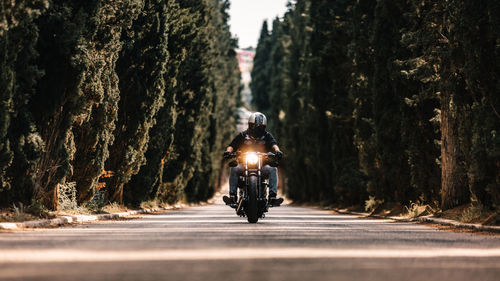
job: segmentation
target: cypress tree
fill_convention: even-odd
[[[352,13],[352,40],[349,46],[349,55],[351,59],[353,68],[349,93],[353,103],[353,128],[354,130],[353,141],[357,149],[360,168],[363,174],[360,178],[365,181],[366,189],[372,191],[379,190],[377,178],[378,178],[378,169],[376,165],[375,129],[373,121],[373,112],[372,75],[374,70],[373,55],[373,50],[369,38],[373,35],[374,14],[376,1],[366,0],[357,0],[353,6]]]
[[[315,179],[313,174],[310,174],[308,168],[312,166],[315,162],[308,151],[302,151],[309,148],[310,139],[307,139],[308,133],[304,131],[308,123],[305,112],[308,108],[306,101],[306,97],[307,91],[305,87],[308,83],[308,78],[307,73],[303,71],[308,44],[311,34],[311,29],[308,25],[310,16],[309,11],[310,1],[302,0],[291,6],[287,15],[289,26],[289,35],[283,37],[284,43],[287,47],[288,52],[285,54],[284,61],[286,72],[283,78],[284,95],[286,100],[285,107],[283,125],[283,133],[280,137],[280,141],[283,151],[288,155],[293,155],[293,157],[287,157],[285,163],[285,170],[288,177],[287,193],[291,199],[299,201],[316,200],[318,193],[313,190],[318,188],[315,184],[309,188],[302,188],[308,186],[311,181]]]
[[[279,18],[275,18],[273,22],[273,29],[270,40],[270,56],[268,64],[269,64],[269,108],[266,113],[269,120],[268,130],[274,134],[275,138],[280,139],[282,127],[281,127],[285,112],[284,88],[285,62],[284,57],[286,48],[285,43],[288,39],[286,37],[288,33],[288,26],[287,17],[285,16],[282,22]]]
[[[106,164],[106,169],[115,173],[107,183],[106,189],[109,193],[110,200],[122,202],[123,187],[130,179],[132,175],[137,173],[146,160],[144,156],[148,146],[150,128],[154,125],[157,112],[164,105],[165,79],[168,56],[168,34],[170,27],[168,22],[170,14],[168,4],[164,1],[145,1],[143,10],[133,24],[131,30],[125,30],[122,34],[122,41],[126,42],[117,64],[119,79],[120,97],[117,126],[115,133],[115,140],[110,150],[110,156]]]
[[[372,44],[374,51],[374,67],[372,87],[373,95],[373,120],[375,131],[376,164],[378,169],[377,190],[369,190],[375,197],[384,198],[386,202],[408,203],[408,200],[414,197],[409,188],[409,170],[408,163],[405,157],[404,148],[401,137],[401,113],[400,108],[402,101],[401,93],[397,91],[391,81],[394,74],[398,72],[394,64],[401,51],[400,41],[401,37],[398,30],[404,24],[402,17],[403,7],[400,2],[388,1],[379,1],[375,9],[375,14]]]
[[[44,72],[36,65],[36,60],[39,54],[35,48],[38,40],[38,29],[34,21],[47,9],[48,1],[35,0],[18,3],[3,1],[0,5],[0,66],[2,70],[0,74],[0,206],[5,206],[18,201],[28,204],[36,191],[34,177],[44,144],[34,124],[33,117],[29,109],[29,104],[35,94],[35,85]]]
[[[190,201],[206,200],[212,195],[219,180],[217,174],[221,170],[220,151],[222,146],[233,133],[234,114],[239,86],[239,74],[234,50],[236,42],[231,38],[227,24],[228,16],[226,12],[229,1],[178,1],[178,9],[172,10],[172,23],[168,39],[168,48],[171,63],[167,67],[167,79],[172,82],[167,83],[166,105],[158,112],[157,122],[151,131],[151,143],[146,153],[147,163],[127,186],[130,190],[127,195],[127,201],[136,204],[140,202],[141,198],[152,199],[157,198],[170,204],[185,198]]]
[[[270,63],[271,41],[267,21],[264,21],[262,26],[254,59],[254,63],[251,74],[252,78],[250,86],[252,93],[252,103],[262,112],[266,113],[270,106],[270,101],[269,97],[271,73],[270,72]]]
[[[444,210],[469,202],[492,209],[500,207],[500,137],[499,57],[500,13],[497,1],[388,1],[325,1],[299,0],[291,4],[284,17],[273,20],[272,31],[263,23],[255,61],[252,85],[255,106],[269,116],[269,128],[277,137],[287,157],[282,167],[287,173],[287,193],[292,200],[349,205],[362,204],[368,194],[386,202],[440,204]],[[59,185],[76,182],[79,204],[90,200],[105,171],[115,173],[106,182],[107,199],[138,206],[143,200],[158,199],[171,203],[181,200],[200,201],[208,199],[220,183],[222,164],[220,152],[234,133],[233,123],[239,88],[239,73],[234,49],[238,46],[228,30],[228,0],[130,0],[122,1],[30,0],[26,1],[2,1],[0,7],[0,206],[40,199],[49,209],[57,209]]]
[[[84,203],[92,197],[98,182],[103,177],[105,169],[115,173],[106,183],[108,199],[121,202],[123,189],[126,184],[126,202],[133,204],[156,197],[173,203],[186,195],[190,201],[207,200],[216,188],[221,164],[219,152],[224,142],[233,133],[232,124],[239,86],[239,74],[234,50],[236,43],[229,33],[227,9],[230,2],[215,0],[170,1],[144,0],[110,1],[49,1],[33,0],[16,3],[1,2],[0,43],[2,72],[0,76],[0,182],[1,204],[6,205],[18,200],[28,203],[32,198],[39,199],[50,209],[57,209],[59,185],[76,182],[79,203]],[[130,178],[147,162],[147,166],[129,183]]]
[[[202,161],[198,167],[195,167],[195,171],[192,178],[187,184],[185,191],[187,200],[193,202],[203,201],[209,199],[213,194],[216,187],[221,183],[219,178],[223,164],[220,153],[227,144],[227,140],[233,137],[235,120],[234,115],[239,89],[239,77],[238,64],[236,58],[235,48],[237,47],[236,42],[231,36],[228,23],[229,17],[226,10],[229,9],[229,1],[212,1],[208,2],[208,6],[211,12],[211,19],[208,26],[209,30],[210,40],[217,43],[212,46],[210,57],[212,61],[211,66],[212,67],[209,84],[212,89],[211,99],[205,113],[200,113],[206,115],[206,131],[201,152]]]
[[[119,97],[117,77],[114,68],[121,47],[120,38],[120,30],[129,26],[140,7],[140,1],[93,1],[89,3],[82,3],[78,1],[53,1],[51,7],[38,21],[41,36],[37,47],[44,55],[40,57],[40,64],[45,70],[45,75],[38,85],[36,98],[32,108],[46,146],[38,171],[37,180],[42,192],[44,201],[51,210],[57,208],[57,186],[66,181],[76,181],[79,195],[88,198],[87,194],[89,189],[96,185],[98,177],[103,172],[104,162],[108,156],[108,146],[113,139],[114,122],[116,118],[117,104]]]
[[[399,75],[394,75],[394,82],[395,88],[405,101],[401,103],[401,136],[405,149],[410,171],[410,181],[413,196],[412,201],[428,202],[432,203],[439,202],[440,176],[440,169],[438,162],[440,152],[438,142],[440,138],[438,117],[439,101],[439,75],[437,71],[439,63],[437,56],[440,49],[438,31],[433,23],[439,21],[442,14],[436,1],[425,1],[417,3],[410,1],[406,2],[404,16],[404,27],[400,28],[401,36],[401,45],[402,51],[395,62],[400,68]]]
[[[97,185],[98,180],[104,169],[105,161],[110,157],[109,146],[114,142],[115,121],[117,120],[118,104],[120,97],[119,80],[116,71],[116,64],[122,48],[121,34],[123,29],[128,29],[144,5],[141,0],[122,1],[104,1],[98,5],[91,23],[97,29],[89,31],[88,43],[98,42],[89,48],[94,57],[87,66],[84,83],[84,92],[87,96],[89,105],[86,109],[88,119],[82,124],[75,124],[73,131],[76,150],[74,164],[74,170],[71,180],[76,181],[79,201],[84,202],[91,198],[93,188]]]
[[[181,6],[180,1],[169,1],[167,7],[166,15],[168,19],[167,50],[169,59],[163,79],[165,80],[164,100],[164,106],[160,108],[156,116],[155,125],[150,129],[149,138],[149,143],[145,154],[146,164],[141,167],[137,175],[132,176],[131,180],[124,186],[125,200],[128,204],[137,205],[144,200],[150,200],[155,199],[160,191],[166,189],[163,174],[165,166],[172,152],[172,146],[174,138],[175,123],[177,119],[176,102],[177,96],[179,89],[180,78],[179,73],[184,62],[188,57],[189,45],[196,35],[196,27],[193,19],[199,16],[198,14],[193,12],[188,6]]]
[[[355,202],[364,197],[364,187],[358,165],[356,149],[353,143],[352,102],[349,96],[350,66],[346,48],[350,40],[349,13],[351,6],[348,2],[334,3],[323,1],[318,2],[298,1],[287,14],[282,22],[275,20],[273,24],[273,32],[270,38],[271,51],[270,68],[271,72],[270,93],[271,106],[270,117],[270,124],[279,124],[279,132],[283,142],[283,151],[294,156],[285,160],[285,169],[289,171],[288,194],[295,200],[331,203],[336,201]]]
[[[163,174],[165,184],[165,188],[158,191],[160,197],[168,202],[175,202],[184,197],[184,189],[202,160],[201,150],[206,144],[203,137],[206,133],[206,109],[210,107],[209,103],[211,90],[208,86],[209,78],[208,72],[210,68],[209,53],[210,49],[208,40],[207,23],[209,10],[203,0],[198,1],[190,1],[189,8],[194,15],[193,19],[195,27],[193,31],[194,35],[185,61],[181,64],[179,73],[176,98],[176,105],[177,121],[174,128],[173,146]]]
[[[456,97],[458,105],[462,108],[460,118],[461,128],[459,137],[465,156],[468,179],[473,202],[489,208],[500,208],[500,185],[498,169],[499,163],[500,138],[497,133],[500,128],[500,100],[498,93],[500,88],[498,82],[500,71],[498,64],[500,61],[498,41],[499,37],[498,29],[499,17],[499,5],[494,1],[452,1],[451,9],[455,8],[458,18],[454,26],[456,30],[456,38],[461,43],[458,47],[463,57],[462,72],[466,90]]]

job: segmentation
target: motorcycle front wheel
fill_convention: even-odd
[[[246,209],[245,214],[246,212],[247,218],[249,223],[257,223],[259,218],[258,213],[257,195],[258,187],[258,177],[256,176],[250,176],[248,180],[248,187],[247,192],[248,192],[247,196]]]

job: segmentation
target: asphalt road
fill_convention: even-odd
[[[232,209],[219,204],[145,216],[139,219],[120,221],[110,221],[52,229],[0,233],[0,280],[236,280],[240,281],[255,280],[357,280],[443,280],[500,280],[500,236],[444,231],[420,224],[398,223],[387,220],[365,219],[309,208],[285,206],[272,209],[266,218],[255,224],[248,224],[244,218],[236,217]]]

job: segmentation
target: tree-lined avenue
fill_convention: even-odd
[[[236,217],[230,208],[219,204],[144,216],[138,219],[121,221],[111,221],[53,229],[6,233],[0,234],[0,280],[230,280],[320,280],[496,280],[500,271],[500,240],[497,236],[443,231],[424,225],[394,222],[390,220],[366,219],[310,208],[285,206],[271,210],[267,217],[256,224],[248,224],[244,218]]]

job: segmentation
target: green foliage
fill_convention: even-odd
[[[405,145],[402,139],[401,121],[402,117],[401,107],[402,101],[402,94],[393,82],[392,77],[396,71],[394,61],[401,56],[403,52],[400,44],[401,36],[399,29],[404,23],[402,17],[404,7],[393,1],[379,1],[375,9],[375,16],[372,43],[374,50],[374,67],[372,79],[373,111],[373,119],[375,139],[375,154],[378,164],[377,183],[377,189],[368,191],[378,197],[386,198],[391,202],[406,203],[415,196],[409,188],[409,172],[408,161],[405,156]]]
[[[152,200],[157,197],[159,191],[172,188],[164,185],[163,172],[166,164],[170,157],[174,137],[174,133],[177,116],[177,110],[176,105],[177,93],[182,90],[178,87],[180,78],[179,73],[184,62],[189,56],[188,50],[190,50],[189,45],[195,35],[194,31],[196,30],[193,20],[198,14],[191,14],[188,6],[181,6],[179,1],[169,1],[167,8],[169,29],[168,27],[167,49],[169,61],[164,77],[165,81],[164,100],[164,106],[160,108],[157,113],[155,125],[150,129],[149,144],[145,153],[146,163],[140,170],[137,175],[132,176],[131,180],[126,186],[125,191],[125,201],[133,205],[139,205],[143,199]],[[176,196],[173,201],[179,200],[179,196]]]
[[[176,89],[176,106],[177,118],[174,128],[174,134],[171,152],[163,173],[164,188],[160,188],[158,192],[160,197],[170,204],[182,198],[185,188],[203,162],[202,148],[207,145],[205,136],[207,132],[209,113],[212,106],[211,101],[212,92],[208,72],[212,67],[210,59],[212,52],[208,39],[210,35],[208,17],[203,17],[210,13],[210,8],[205,1],[198,0],[180,4],[191,10],[194,27],[192,33],[191,47],[186,58],[179,67],[178,82]],[[205,166],[202,168],[210,168]]]
[[[277,134],[287,157],[283,167],[287,177],[287,191],[290,199],[347,205],[376,202],[375,198],[384,202],[406,204],[417,201],[435,207],[440,200],[445,209],[473,200],[491,208],[500,206],[499,161],[499,90],[498,5],[491,1],[427,1],[323,1],[297,0],[281,19],[274,20],[271,34],[264,25],[257,50],[252,85],[256,95],[256,107],[268,113],[270,126]]]
[[[498,94],[500,87],[498,80],[500,73],[500,61],[499,28],[498,24],[500,20],[498,3],[494,1],[485,1],[477,2],[468,0],[461,3],[455,1],[451,2],[462,22],[457,27],[457,36],[460,41],[460,45],[457,49],[463,54],[463,69],[466,91],[462,97],[456,97],[462,105],[468,109],[466,118],[471,120],[462,132],[461,138],[465,146],[465,150],[470,188],[474,200],[488,208],[500,209],[500,135],[500,98]]]
[[[115,140],[110,150],[110,155],[106,164],[106,170],[114,171],[114,177],[108,182],[107,189],[110,194],[110,199],[122,201],[123,185],[130,180],[131,176],[137,173],[146,160],[144,156],[148,146],[150,129],[154,124],[158,110],[163,107],[164,103],[166,65],[168,61],[168,33],[170,29],[168,7],[166,1],[145,1],[144,8],[142,12],[134,22],[131,30],[127,30],[122,33],[122,40],[126,42],[120,56],[117,66],[120,79],[120,90],[121,98],[119,104],[117,127],[115,134]]]
[[[296,6],[286,14],[283,20],[276,19],[273,23],[273,31],[270,37],[262,36],[257,49],[256,59],[260,56],[259,52],[268,52],[267,66],[260,67],[269,71],[265,76],[269,78],[269,82],[264,82],[262,88],[268,87],[269,106],[257,109],[267,111],[270,121],[270,128],[275,129],[277,137],[283,142],[282,148],[288,156],[283,166],[289,178],[288,190],[292,199],[303,201],[317,201],[325,203],[345,202],[347,204],[358,202],[364,198],[364,185],[357,159],[356,147],[353,142],[352,113],[354,105],[349,96],[351,66],[347,51],[349,40],[349,10],[351,6],[348,2],[314,1],[297,1]],[[259,81],[253,81],[253,85],[261,85]]]
[[[47,208],[45,207],[41,201],[34,199],[32,199],[30,205],[28,205],[26,209],[26,213],[28,213],[36,217],[43,218],[49,218],[52,216],[49,212]]]
[[[172,204],[185,197],[190,201],[206,200],[212,195],[215,187],[218,183],[218,173],[221,167],[220,156],[222,145],[226,141],[233,129],[234,119],[232,115],[236,108],[236,99],[239,89],[239,72],[235,71],[237,67],[236,57],[234,52],[235,42],[231,37],[227,23],[228,17],[226,12],[228,1],[178,1],[176,7],[172,7],[171,26],[168,42],[168,49],[172,63],[167,66],[168,87],[165,107],[158,112],[157,125],[151,129],[151,145],[146,153],[147,163],[129,184],[136,197],[131,193],[127,195],[131,203],[138,204],[137,195],[149,199],[158,198],[162,201]]]
[[[104,208],[109,201],[106,201],[106,191],[103,189],[99,189],[94,192],[94,193],[92,198],[87,202],[85,204],[86,209],[91,213],[96,214],[102,213]]]
[[[34,124],[33,117],[29,107],[29,103],[35,95],[35,85],[44,72],[36,64],[36,60],[39,54],[36,49],[36,45],[39,35],[39,30],[35,21],[46,9],[49,1],[33,0],[19,3],[6,1],[2,2],[0,9],[0,140],[0,205],[8,206],[12,202],[20,201],[29,204],[33,193],[36,188],[35,177],[36,167],[40,160],[44,144]]]
[[[2,69],[0,80],[0,205],[9,205],[13,202],[29,202],[34,197],[50,209],[74,207],[74,200],[98,213],[107,201],[126,202],[137,206],[146,199],[174,202],[184,198],[194,201],[207,200],[219,183],[218,174],[221,168],[220,151],[234,129],[234,113],[239,89],[239,75],[235,53],[236,43],[229,32],[227,8],[230,2],[221,0],[163,1],[156,0],[94,1],[33,0],[1,3],[0,24],[0,62]]]
[[[74,199],[98,213],[108,200],[138,206],[144,201],[175,203],[183,199],[195,202],[208,199],[220,183],[221,160],[220,152],[233,134],[234,117],[239,95],[239,73],[235,53],[236,43],[229,31],[228,0],[91,0],[31,0],[27,1],[4,1],[0,6],[0,198],[0,206],[29,205],[31,201],[55,210],[64,196]],[[272,31],[263,23],[252,76],[255,106],[268,115],[270,129],[279,140],[286,157],[282,168],[287,174],[287,193],[293,200],[350,205],[382,201],[388,204],[416,202],[446,209],[470,202],[487,209],[500,209],[500,76],[500,12],[496,1],[416,1],[364,0],[351,1],[296,0],[282,18],[273,20]]]
[[[130,193],[126,195],[130,203],[136,204],[145,199],[150,200],[156,198],[171,204],[185,198],[189,201],[199,201],[206,200],[212,196],[215,187],[219,184],[218,177],[221,168],[220,153],[223,145],[233,132],[234,116],[239,86],[239,74],[234,49],[236,45],[229,32],[227,9],[228,1],[178,1],[177,5],[172,7],[170,21],[171,26],[168,41],[168,47],[171,63],[167,65],[167,94],[165,106],[158,111],[157,124],[151,130],[151,145],[146,153],[147,163],[130,182]]]
[[[201,144],[201,159],[185,189],[186,199],[191,202],[205,201],[212,197],[215,191],[215,187],[220,185],[220,176],[223,163],[219,153],[225,148],[227,141],[233,137],[235,130],[232,124],[236,123],[235,117],[236,105],[239,97],[240,75],[235,50],[237,46],[236,41],[232,38],[229,30],[227,9],[229,8],[229,1],[212,1],[209,7],[212,19],[209,23],[208,28],[209,42],[217,42],[206,55],[210,60],[210,67],[212,75],[209,76],[209,87],[213,90],[207,97],[207,106],[205,113],[201,112],[202,120],[201,124],[205,124],[203,135],[204,140]]]
[[[490,213],[487,207],[481,205],[474,204],[463,210],[463,212],[459,214],[458,215],[456,219],[462,222],[469,223],[473,222],[484,221]]]
[[[83,71],[84,77],[82,91],[86,105],[84,109],[85,121],[73,125],[72,133],[74,136],[75,150],[71,180],[77,182],[78,202],[86,202],[92,197],[92,190],[96,187],[99,177],[104,171],[105,162],[110,156],[109,147],[117,137],[115,127],[118,110],[118,103],[120,99],[119,79],[115,69],[123,44],[121,37],[122,30],[128,29],[141,10],[143,5],[141,1],[130,0],[128,1],[105,1],[98,3],[90,17],[92,29],[88,30],[85,36],[89,45],[85,46],[87,54],[79,58],[85,65]],[[113,193],[108,190],[108,194]],[[126,98],[125,94],[121,97]]]
[[[250,87],[252,92],[252,102],[256,107],[263,112],[266,113],[270,106],[270,101],[269,92],[271,88],[270,80],[273,76],[272,75],[270,66],[275,65],[269,63],[271,51],[271,45],[277,41],[271,39],[269,33],[267,21],[264,21],[262,26],[255,57],[254,58],[254,63],[251,74],[252,80]]]
[[[77,183],[79,201],[83,202],[91,197],[91,189],[97,184],[97,180],[104,168],[104,162],[108,156],[108,146],[112,143],[119,97],[118,80],[115,70],[115,66],[122,44],[120,40],[121,30],[128,27],[141,5],[140,1],[93,1],[85,4],[80,1],[52,1],[48,11],[39,19],[40,35],[38,47],[42,55],[38,64],[45,70],[45,74],[38,85],[36,98],[32,104],[32,110],[46,145],[37,173],[37,183],[40,189],[40,195],[49,207],[53,209],[57,208],[57,185],[67,178]]]
[[[351,84],[349,90],[349,95],[353,103],[353,141],[358,152],[358,159],[361,173],[362,173],[361,179],[365,182],[367,191],[371,191],[380,190],[379,186],[380,182],[374,179],[378,178],[379,170],[376,157],[375,134],[373,115],[372,75],[374,70],[373,57],[374,52],[369,39],[373,33],[376,1],[364,0],[360,0],[353,6],[352,15],[352,40],[348,47],[348,52],[352,62],[353,67],[351,75]]]

